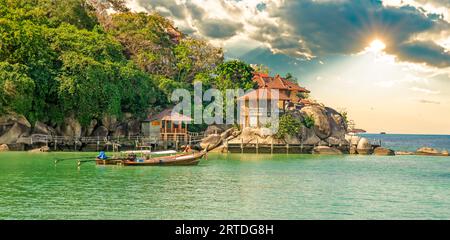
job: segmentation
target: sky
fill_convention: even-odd
[[[204,39],[224,49],[226,58],[231,59],[240,59],[252,64],[263,64],[269,66],[271,73],[283,75],[290,71],[297,79],[300,85],[311,90],[311,97],[335,109],[347,111],[350,118],[356,123],[356,127],[372,132],[438,134],[450,134],[450,0],[269,0],[128,0],[127,4],[134,11],[156,11],[172,20],[179,29],[193,37]]]

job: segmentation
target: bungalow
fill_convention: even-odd
[[[146,137],[154,137],[159,140],[168,141],[173,141],[175,140],[187,142],[189,138],[188,129],[187,131],[188,125],[193,119],[190,117],[176,112],[172,113],[172,108],[169,108],[156,115],[150,115],[145,120],[141,122],[141,127],[142,135]]]
[[[258,127],[262,125],[261,116],[266,115],[270,118],[271,108],[271,100],[278,100],[277,106],[279,111],[285,111],[288,104],[298,104],[302,102],[302,99],[299,93],[309,93],[310,91],[277,75],[275,77],[271,77],[267,74],[261,73],[254,73],[253,81],[257,82],[258,89],[251,91],[238,99],[241,103],[241,113],[243,114],[240,122],[241,128],[246,127]],[[264,106],[259,106],[259,101],[265,101]],[[272,90],[276,90],[278,93],[278,97]]]

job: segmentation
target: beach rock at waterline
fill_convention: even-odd
[[[107,137],[109,132],[107,128],[103,126],[100,126],[96,128],[92,134],[92,136],[97,137]]]
[[[221,144],[223,139],[222,139],[221,135],[217,134],[212,134],[201,140],[200,147],[203,149],[207,149],[208,151],[215,148]]]
[[[395,152],[393,150],[381,147],[378,147],[374,149],[374,155],[383,156],[391,156],[395,155]]]
[[[29,152],[35,153],[42,152],[49,152],[50,150],[51,149],[47,146],[43,146],[43,147],[30,150]]]
[[[28,136],[30,132],[30,127],[23,125],[18,122],[15,122],[11,128],[10,128],[0,136],[0,144],[12,144],[16,143],[18,139],[22,136]]]
[[[301,135],[302,143],[308,145],[314,145],[318,144],[321,140],[315,133],[314,130],[315,129],[303,127],[302,130]]]
[[[349,154],[358,154],[356,146],[352,145],[351,147],[350,145]]]
[[[330,123],[325,110],[323,107],[314,105],[312,106],[308,106],[304,107],[301,109],[301,113],[305,114],[310,117],[314,119],[314,129],[316,136],[323,140],[331,136],[331,128]]]
[[[415,152],[401,151],[397,151],[396,150],[395,155],[415,155],[416,153]]]
[[[9,149],[8,145],[5,144],[1,144],[0,147],[0,152],[4,152],[9,151]]]
[[[449,156],[450,155],[448,151],[446,150],[445,150],[441,152],[441,155],[445,156]]]
[[[429,147],[421,147],[423,148],[419,148],[416,152],[418,153],[416,154],[427,155],[437,155],[442,154],[439,151],[433,148]]]
[[[344,153],[338,149],[333,147],[323,146],[318,146],[313,149],[313,154],[330,155],[341,155]]]
[[[357,150],[358,154],[367,155],[372,153],[372,146],[366,138],[361,138],[358,143],[357,146]]]

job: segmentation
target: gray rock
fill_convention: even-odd
[[[89,125],[90,126],[84,127],[83,128],[83,136],[91,136],[96,127],[98,123],[99,122],[95,119],[92,119]]]
[[[127,129],[127,125],[125,124],[119,124],[115,129],[113,133],[113,136],[116,137],[127,137],[128,135]]]
[[[33,134],[53,135],[56,135],[56,130],[42,122],[38,121],[37,121],[34,126],[32,133]]]
[[[139,120],[135,119],[130,119],[132,120],[128,120],[127,125],[127,130],[129,135],[133,136],[140,135],[140,126],[141,124]]]
[[[57,131],[60,135],[70,137],[80,137],[82,133],[82,128],[80,123],[73,117],[69,117],[65,118],[63,123],[57,127]]]
[[[331,136],[331,126],[324,108],[320,106],[316,105],[302,107],[301,112],[314,119],[314,129],[316,136],[323,140]]]
[[[418,154],[431,155],[435,155],[442,154],[439,151],[433,148],[429,147],[424,147],[420,148],[416,151]]]
[[[344,154],[340,150],[333,147],[323,146],[318,146],[313,149],[313,154],[330,155],[340,155]]]
[[[106,127],[102,126],[97,127],[94,131],[93,130],[92,136],[97,137],[107,137],[109,133],[109,131]]]
[[[383,156],[391,156],[395,155],[395,152],[393,150],[382,147],[378,147],[374,149],[374,155]]]
[[[0,136],[0,144],[12,144],[16,143],[19,138],[20,137],[29,135],[30,131],[30,128],[27,126],[23,125],[18,122],[16,122],[12,127]]]
[[[117,118],[116,116],[112,116],[108,115],[109,116],[104,116],[101,121],[103,126],[104,126],[108,129],[115,129],[117,127],[118,121],[117,123]]]
[[[202,149],[207,149],[208,151],[215,148],[221,144],[222,142],[222,137],[218,134],[212,134],[202,139],[200,145]]]
[[[365,155],[371,154],[373,150],[372,146],[366,138],[361,138],[358,143],[357,148],[357,150],[358,154]]]

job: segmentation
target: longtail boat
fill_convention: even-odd
[[[177,153],[174,151],[150,152],[151,151],[131,151],[121,152],[126,155],[123,157],[115,157],[108,159],[104,159],[97,157],[95,161],[97,165],[113,165],[136,166],[171,166],[175,165],[182,166],[193,165],[197,165],[202,157],[206,155],[207,151],[205,150],[201,152],[185,153],[175,155],[158,157],[151,157],[151,154],[164,154]],[[142,154],[142,157],[138,157],[135,155],[139,153]]]

